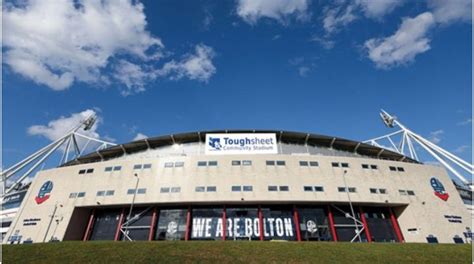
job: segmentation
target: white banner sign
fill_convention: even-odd
[[[277,154],[278,152],[276,137],[276,134],[272,133],[252,133],[250,134],[206,134],[205,150],[205,154],[210,155],[246,154]]]

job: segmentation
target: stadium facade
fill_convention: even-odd
[[[35,177],[5,238],[5,243],[30,243],[73,240],[248,240],[414,242],[462,243],[468,241],[464,234],[470,233],[471,219],[452,181],[444,168],[419,162],[396,152],[362,143],[335,137],[284,131],[209,131],[177,134],[144,139],[112,147],[85,155],[56,168],[40,171]]]

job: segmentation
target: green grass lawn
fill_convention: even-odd
[[[13,245],[3,246],[3,263],[92,263],[96,262],[105,263],[129,263],[182,262],[189,263],[196,262],[221,264],[238,262],[243,263],[276,263],[283,262],[298,263],[302,262],[307,263],[403,263],[471,263],[472,253],[471,245],[437,244],[383,244],[351,243],[313,242],[300,243],[294,242],[241,242],[226,241],[152,242],[102,242],[68,242],[41,244]]]

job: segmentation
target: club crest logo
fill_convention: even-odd
[[[222,146],[220,140],[220,138],[214,138],[210,137],[208,142],[209,146],[216,150],[221,150]]]
[[[52,181],[46,181],[41,187],[39,191],[37,196],[35,198],[36,203],[39,204],[40,204],[46,201],[50,196],[50,194],[53,188],[53,184]]]
[[[433,177],[432,177],[430,181],[432,187],[435,195],[444,201],[447,201],[449,197],[449,195],[446,191],[443,185],[437,178]]]
[[[308,222],[307,220],[306,226],[307,230],[312,234],[318,231],[317,225],[315,221],[311,220],[309,220]]]

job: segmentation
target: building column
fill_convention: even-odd
[[[191,208],[192,207],[188,206],[186,218],[186,228],[185,237],[185,241],[188,241],[189,240],[190,232],[189,234],[190,230],[191,213]]]
[[[259,236],[260,234],[260,241],[263,241],[264,239],[264,234],[263,219],[263,215],[260,204],[258,207],[259,229],[260,229]]]
[[[125,210],[125,208],[122,208],[122,209],[117,226],[114,238],[114,241],[118,241],[120,238],[121,229],[123,222]]]
[[[95,210],[97,209],[93,208],[91,213],[87,227],[83,238],[83,241],[85,241],[89,240],[92,227],[93,224],[95,219]]]
[[[296,229],[296,233],[297,241],[301,241],[300,227],[299,222],[299,217],[298,212],[296,208],[296,205],[293,205],[293,215]]]
[[[329,223],[331,231],[333,237],[333,241],[337,242],[338,241],[335,227],[334,222],[333,216],[332,212],[331,207],[332,206],[328,205],[328,215]]]
[[[363,223],[366,236],[369,243],[372,242],[372,238],[370,232],[366,219],[365,215],[362,209],[362,206],[359,207],[359,208],[361,216],[362,223]]]
[[[222,226],[223,230],[222,234],[223,234],[222,240],[226,241],[226,231],[227,227],[226,222],[227,218],[226,213],[226,206],[223,207],[222,224],[223,222]]]
[[[396,234],[397,238],[400,243],[403,243],[404,241],[404,239],[402,233],[398,224],[398,222],[394,214],[392,209],[389,206],[388,208],[390,215],[391,221]]]
[[[155,206],[153,209],[152,217],[151,221],[149,234],[148,241],[152,241],[153,240],[155,228],[157,216],[157,209]]]

